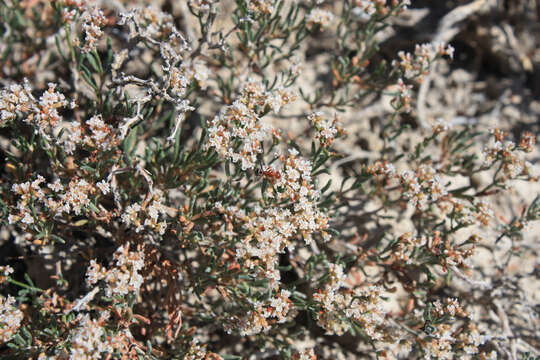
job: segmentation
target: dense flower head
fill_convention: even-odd
[[[270,92],[266,91],[263,84],[250,79],[245,85],[240,98],[222,109],[208,124],[208,139],[207,148],[214,148],[219,154],[235,163],[241,164],[243,170],[255,168],[258,156],[263,153],[263,143],[269,140],[273,130],[261,117],[267,108],[271,109],[275,112],[279,111],[282,106],[294,101],[295,95],[290,91],[283,89],[277,89]]]
[[[530,133],[525,132],[519,145],[510,140],[505,140],[506,132],[494,128],[491,132],[494,138],[492,142],[484,148],[483,154],[484,158],[484,164],[488,166],[492,165],[496,162],[500,162],[502,171],[500,181],[505,183],[509,180],[517,178],[521,176],[529,176],[534,177],[534,165],[525,160],[524,153],[531,152],[536,140]]]
[[[294,355],[293,353],[293,359],[296,360],[315,360],[318,358],[317,357],[312,348],[311,348],[298,352],[297,351]]]
[[[399,68],[402,72],[405,78],[409,79],[416,78],[422,79],[431,63],[438,58],[445,55],[453,59],[454,49],[451,45],[446,45],[442,43],[427,43],[415,45],[414,53],[402,51],[398,52],[399,61],[395,59],[392,63],[394,68]]]
[[[11,266],[7,265],[3,266],[0,266],[0,284],[4,283],[6,281],[7,277],[11,275],[14,271],[14,270]]]
[[[410,0],[395,0],[391,2],[384,0],[356,0],[352,2],[354,6],[352,10],[355,15],[365,22],[375,15],[385,16],[393,10],[397,9],[401,12],[407,9],[410,4]]]
[[[338,123],[337,115],[334,115],[333,120],[325,119],[323,112],[315,112],[307,116],[308,120],[312,123],[317,131],[315,138],[319,140],[323,146],[330,146],[334,140],[339,134],[341,129]]]
[[[18,84],[12,84],[7,88],[0,91],[0,126],[15,119],[17,115],[30,111],[33,101],[30,85],[26,80],[22,85]]]
[[[445,197],[448,193],[445,186],[442,182],[441,178],[437,175],[437,171],[432,167],[428,165],[422,165],[415,170],[415,172],[408,170],[404,170],[399,177],[404,189],[403,195],[408,199],[410,204],[421,210],[426,208],[430,200],[435,202]]]
[[[353,9],[353,13],[357,16],[364,20],[367,20],[373,15],[377,12],[377,6],[376,2],[369,0],[358,0],[354,1],[354,3],[355,7]]]
[[[144,265],[144,254],[140,251],[131,251],[122,245],[114,252],[115,266],[109,269],[104,268],[94,260],[92,260],[86,274],[87,284],[89,286],[94,285],[99,281],[103,280],[106,284],[105,295],[109,297],[118,295],[122,296],[131,293],[137,293],[143,282],[143,278],[140,272]]]
[[[240,333],[244,335],[255,335],[270,330],[272,323],[282,323],[290,319],[289,314],[292,308],[292,303],[289,297],[292,294],[286,290],[280,290],[272,297],[264,302],[258,301],[251,304],[253,310],[249,311],[246,315],[239,319],[239,325]]]
[[[107,319],[107,314],[102,315],[100,320],[91,319],[88,314],[79,314],[77,318],[78,326],[73,332],[71,341],[72,345],[70,352],[70,359],[75,360],[82,360],[99,359],[113,351],[112,343],[106,340],[106,333],[100,323],[101,322]]]
[[[398,107],[403,107],[404,111],[408,112],[411,111],[412,93],[413,86],[404,82],[402,78],[399,78],[397,84],[398,94],[394,100],[394,101]]]
[[[209,137],[208,146],[214,148],[220,155],[229,159],[234,163],[240,163],[244,170],[255,168],[258,154],[262,153],[262,143],[265,139],[269,131],[269,127],[262,122],[254,111],[250,109],[242,102],[238,100],[231,105],[223,109],[209,124]],[[236,143],[241,143],[240,147],[236,150]]]
[[[272,14],[275,8],[275,0],[246,0],[250,10],[256,12],[264,14]]]
[[[172,21],[173,19],[171,15],[161,11],[152,6],[148,6],[143,8],[138,7],[128,12],[122,13],[120,15],[119,25],[126,25],[129,29],[129,38],[133,38],[139,36],[150,39],[167,39],[175,44],[179,40],[183,45],[184,42],[177,29]]]
[[[68,103],[64,95],[56,91],[56,84],[48,83],[49,89],[43,93],[35,107],[35,120],[40,128],[46,133],[50,128],[54,128],[61,119],[58,110],[59,108],[67,106]]]
[[[203,12],[208,12],[214,5],[220,1],[218,0],[189,0],[189,5],[194,11]]]
[[[87,53],[95,50],[99,40],[103,35],[102,27],[106,24],[106,19],[102,10],[96,7],[85,10],[81,16],[82,22],[82,26],[85,36],[85,42],[81,52]]]
[[[313,295],[314,299],[322,309],[318,313],[318,324],[326,330],[328,334],[335,334],[340,335],[349,330],[352,322],[358,324],[363,330],[365,334],[373,340],[378,340],[382,338],[381,327],[384,321],[384,313],[380,304],[380,300],[382,289],[376,286],[358,287],[351,289],[345,287],[343,269],[341,266],[334,264],[329,264],[329,277],[325,284],[324,288]]]
[[[93,116],[93,117],[86,121],[86,127],[90,130],[91,134],[86,138],[89,145],[99,148],[103,150],[109,150],[116,146],[118,141],[115,136],[112,132],[111,128],[105,123],[100,115]]]
[[[5,297],[0,295],[0,343],[4,343],[10,340],[17,332],[20,326],[23,319],[23,314],[19,308],[15,305],[16,301],[14,297],[10,296]]]
[[[331,25],[334,19],[334,14],[330,11],[319,8],[314,8],[309,14],[306,19],[308,26],[313,27],[311,28],[317,27],[322,30]]]

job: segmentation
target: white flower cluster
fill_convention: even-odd
[[[60,196],[61,203],[59,203],[52,201],[47,202],[50,208],[56,208],[63,212],[68,213],[72,212],[76,215],[80,215],[83,209],[87,207],[90,202],[89,195],[95,193],[95,187],[83,179],[72,178],[69,183],[66,192]],[[56,187],[60,189],[62,187],[58,182]]]
[[[491,338],[489,336],[481,334],[480,330],[472,323],[462,327],[460,322],[447,322],[440,323],[434,322],[429,324],[430,330],[427,337],[417,339],[421,345],[422,352],[425,360],[434,359],[455,359],[457,354],[460,354],[459,358],[468,359],[496,359],[496,353],[491,353],[487,354],[479,351],[478,347],[484,344]],[[448,298],[443,301],[437,300],[433,303],[430,312],[431,319],[449,318],[451,320],[457,317],[470,320],[471,316],[461,305],[457,299],[453,298]],[[414,310],[414,315],[420,322],[424,322],[425,311],[419,308]]]
[[[404,196],[409,199],[409,203],[421,210],[426,210],[429,201],[435,202],[447,195],[448,193],[439,176],[434,168],[428,165],[423,164],[417,168],[416,173],[405,169],[400,175],[400,182],[405,188]]]
[[[438,118],[435,122],[432,127],[432,130],[434,134],[441,134],[439,133],[450,131],[453,126],[453,124],[447,121],[446,121],[442,118]]]
[[[371,0],[355,0],[354,3],[355,6],[352,11],[357,16],[362,20],[369,20],[377,11],[377,5],[375,1]]]
[[[412,96],[412,92],[413,86],[404,82],[402,78],[398,79],[397,88],[398,92],[397,96],[392,100],[400,107],[402,107],[405,112],[410,112],[411,110]]]
[[[274,12],[275,8],[275,0],[246,0],[247,3],[250,10],[257,13],[270,14]]]
[[[270,329],[270,319],[275,318],[278,323],[283,323],[288,319],[288,315],[292,307],[292,303],[289,298],[291,294],[288,290],[280,290],[270,301],[264,302],[257,302],[253,304],[254,310],[248,312],[245,318],[240,322],[240,331],[241,335],[254,335],[266,331]]]
[[[456,266],[460,267],[465,266],[469,266],[468,260],[473,254],[475,249],[474,245],[463,246],[449,241],[443,242],[439,232],[435,231],[429,238],[425,236],[419,236],[410,232],[404,234],[399,237],[397,242],[393,245],[391,255],[393,261],[399,262],[403,262],[407,264],[413,264],[418,263],[418,259],[426,256],[421,252],[426,251],[437,257],[441,257],[441,261],[445,269],[450,266],[452,267]],[[476,238],[473,237],[468,240],[475,241]]]
[[[78,147],[85,146],[103,151],[109,151],[117,147],[121,140],[121,136],[119,136],[120,130],[111,126],[104,121],[102,115],[98,114],[93,116],[84,122],[84,126],[82,126],[78,123],[74,122],[68,123],[62,127],[63,133],[62,137],[58,138],[58,142],[62,144],[64,151],[71,156]]]
[[[14,271],[14,270],[11,266],[7,265],[3,266],[0,266],[0,284],[5,281],[5,278],[11,275]]]
[[[345,276],[341,265],[333,264],[329,264],[329,276],[324,288],[313,295],[314,300],[318,303],[321,308],[317,317],[318,324],[326,330],[328,334],[343,335],[351,326],[351,322],[355,322],[361,327],[365,334],[373,340],[381,340],[383,335],[380,329],[384,321],[384,313],[380,302],[382,290],[379,286],[372,286],[360,287],[352,289],[344,288]]]
[[[37,175],[36,180],[18,184],[13,184],[12,191],[21,197],[17,204],[18,215],[10,214],[8,219],[10,224],[19,222],[29,225],[35,222],[34,215],[32,212],[32,207],[36,216],[42,212],[52,214],[61,215],[62,213],[80,215],[84,209],[86,209],[90,202],[90,195],[95,194],[96,188],[83,179],[72,178],[64,193],[65,189],[58,178],[54,183],[47,184],[47,187],[53,192],[46,195],[40,185],[46,181],[41,175]],[[44,209],[38,207],[41,203]]]
[[[391,255],[394,260],[401,261],[407,264],[414,264],[414,258],[412,256],[417,248],[427,245],[427,239],[423,236],[416,236],[412,233],[409,232],[404,234],[399,237],[399,241],[393,246]]]
[[[215,4],[216,3],[220,1],[218,0],[189,0],[188,4],[193,10],[194,11],[200,13],[206,13],[210,11]]]
[[[174,46],[179,39],[182,43],[181,50],[185,44],[185,42],[183,38],[175,27],[172,15],[166,13],[149,6],[144,8],[136,8],[126,13],[121,13],[118,23],[120,25],[126,25],[129,29],[129,40],[139,36],[157,44],[156,40],[167,40],[172,43],[168,46]]]
[[[184,360],[205,360],[209,359],[218,360],[223,360],[223,358],[216,354],[208,352],[205,347],[205,345],[201,345],[196,339],[192,340],[186,353],[183,357]]]
[[[519,146],[519,148],[523,151],[527,153],[529,153],[533,152],[535,144],[536,144],[536,137],[533,133],[526,131],[525,131],[522,136]]]
[[[277,269],[279,253],[284,252],[285,248],[293,249],[295,244],[291,241],[300,234],[308,245],[312,242],[312,234],[321,232],[325,240],[329,240],[329,235],[324,231],[328,226],[328,215],[318,208],[317,202],[320,196],[320,192],[313,187],[311,175],[312,167],[309,161],[298,156],[298,152],[290,148],[288,156],[281,155],[282,168],[266,167],[263,173],[271,185],[267,189],[266,196],[286,205],[282,206],[256,207],[247,218],[243,212],[235,214],[239,220],[246,222],[245,226],[250,235],[237,244],[236,257],[242,259],[247,267],[251,269],[264,269],[264,277],[271,280],[271,285],[276,287],[280,279],[280,274]]]
[[[323,289],[319,289],[319,291],[313,295],[314,300],[320,305],[321,309],[317,315],[317,321],[319,325],[326,330],[327,334],[343,335],[351,326],[349,320],[345,318],[343,312],[346,308],[345,298],[342,293],[336,293],[344,284],[345,277],[343,273],[343,269],[341,265],[333,264],[329,264],[329,277],[328,281]]]
[[[0,295],[0,344],[9,341],[16,333],[21,325],[23,318],[23,314],[15,305],[16,301],[14,297],[8,295],[7,297]]]
[[[111,145],[115,142],[115,138],[112,134],[112,130],[107,125],[103,123],[100,117],[95,117],[89,120],[87,124],[93,132],[90,136],[83,137],[83,129],[80,124],[70,123],[66,125],[61,125],[63,118],[59,113],[59,109],[68,106],[69,102],[64,95],[56,90],[56,84],[52,83],[48,83],[48,89],[42,93],[37,101],[31,94],[31,89],[26,80],[24,80],[23,85],[12,85],[0,92],[0,125],[6,122],[15,120],[19,116],[22,121],[35,126],[35,131],[48,140],[55,139],[62,143],[67,154],[72,154],[78,144],[83,143],[94,144],[101,147]],[[64,133],[62,140],[57,138],[62,129]]]
[[[257,208],[247,222],[246,227],[252,235],[247,237],[237,244],[236,255],[238,259],[243,259],[245,266],[249,269],[264,269],[264,277],[271,280],[271,284],[276,287],[279,282],[280,278],[280,273],[277,267],[279,260],[279,253],[283,253],[286,246],[292,247],[289,240],[295,232],[294,226],[290,221],[291,213],[288,209],[283,210],[274,208],[268,209]]]
[[[56,84],[50,83],[47,85],[49,86],[48,90],[43,93],[39,100],[35,114],[35,118],[41,129],[45,130],[54,128],[61,118],[58,112],[58,108],[67,106],[68,103],[64,95],[56,91]]]
[[[75,19],[78,13],[79,12],[75,9],[74,8],[70,9],[66,7],[62,9],[62,20],[67,24],[71,24]]]
[[[457,329],[447,324],[438,324],[433,326],[430,338],[423,341],[422,349],[424,353],[424,359],[445,359],[450,360],[455,358],[456,350],[460,350],[465,353],[459,358],[466,359],[476,359],[474,358],[491,359],[495,358],[493,352],[489,354],[481,353],[482,357],[477,357],[479,354],[478,346],[483,345],[489,338],[489,336],[481,335],[479,331],[472,325],[456,337],[455,333]]]
[[[471,359],[480,352],[479,351],[478,347],[484,344],[491,339],[491,336],[481,334],[477,327],[473,324],[469,324],[467,330],[463,332],[458,335],[458,344],[462,347],[466,355],[463,357],[466,359]],[[496,359],[496,352],[493,352],[484,357],[487,360]]]
[[[497,140],[493,142],[494,143],[489,146],[484,147],[484,164],[488,166],[492,164],[497,160],[499,155],[501,155],[505,158],[510,157],[513,151],[517,149],[516,144],[512,141],[506,141],[502,142]]]
[[[295,95],[284,89],[278,89],[272,92],[265,91],[264,86],[260,83],[250,80],[245,86],[241,97],[232,104],[222,109],[219,115],[213,118],[209,123],[207,148],[214,148],[219,154],[235,163],[240,163],[243,170],[253,169],[257,162],[257,156],[262,153],[262,142],[269,137],[273,130],[262,121],[260,116],[269,106],[275,113],[285,104],[294,101]]]
[[[6,124],[7,122],[15,120],[17,116],[28,112],[32,109],[35,100],[32,95],[30,86],[27,80],[24,80],[23,85],[17,84],[13,84],[6,88],[0,91],[0,126]]]
[[[330,11],[319,8],[314,8],[306,17],[306,21],[309,28],[313,29],[318,27],[323,30],[331,25],[334,19],[334,14]]]
[[[374,14],[387,15],[391,9],[386,0],[356,0],[353,2],[354,6],[352,10],[355,15],[359,17],[360,20],[364,21],[368,21]],[[393,0],[392,3],[392,7],[396,7],[398,6],[403,10],[407,9],[410,4],[410,0],[401,0],[397,1]]]
[[[240,162],[243,170],[252,169],[255,167],[257,160],[257,155],[262,153],[262,142],[266,137],[269,130],[268,126],[261,122],[256,113],[239,100],[223,109],[220,114],[210,121],[208,132],[208,147],[212,147],[222,156],[229,159],[235,163]],[[241,142],[242,143],[238,150],[235,150],[236,144]]]
[[[86,280],[89,287],[102,280],[106,283],[105,293],[106,297],[123,296],[129,293],[138,293],[143,282],[143,278],[140,272],[144,266],[144,255],[143,251],[129,251],[128,246],[120,246],[114,254],[116,266],[110,269],[105,269],[94,260],[92,260],[86,274]]]
[[[474,212],[474,208],[471,208],[464,200],[457,198],[451,198],[449,202],[452,206],[451,210],[454,214],[459,222],[465,225],[470,225],[475,224],[476,220]]]
[[[206,88],[206,82],[210,73],[204,62],[200,60],[196,60],[194,61],[186,61],[178,66],[171,66],[165,69],[167,72],[168,79],[165,80],[169,85],[170,90],[173,95],[180,98],[184,96],[189,85],[195,80],[202,89]]]
[[[85,140],[89,145],[100,149],[104,151],[110,150],[117,145],[119,141],[109,126],[110,125],[105,124],[103,120],[101,115],[96,115],[87,120],[86,124],[91,133]]]
[[[35,181],[17,184],[13,184],[11,191],[20,196],[17,206],[18,215],[10,214],[8,218],[9,223],[12,224],[20,221],[25,224],[29,225],[34,223],[34,217],[28,204],[34,199],[45,201],[45,195],[40,186],[45,180],[41,175],[38,175]]]
[[[268,192],[267,197],[274,197],[278,200],[288,200],[292,202],[292,216],[291,220],[297,232],[300,233],[308,245],[312,240],[312,233],[324,231],[328,226],[328,215],[319,209],[317,203],[320,197],[320,191],[316,189],[313,183],[311,175],[312,171],[312,165],[310,161],[300,157],[298,152],[294,149],[288,149],[288,156],[281,155],[279,158],[283,164],[283,167],[276,179],[270,176],[270,180],[273,180],[273,193]],[[324,233],[325,240],[329,239],[328,234]]]
[[[164,196],[162,191],[158,189],[154,189],[148,205],[143,204],[142,206],[137,203],[132,204],[127,207],[121,217],[123,223],[124,223],[128,226],[135,225],[135,232],[140,232],[146,227],[147,227],[159,234],[163,235],[167,228],[167,222],[164,220],[160,221],[161,218],[167,215],[167,210],[164,204]]]
[[[518,147],[513,141],[508,140],[504,140],[505,132],[495,129],[490,131],[494,135],[495,139],[491,144],[485,147],[483,151],[484,159],[484,165],[490,166],[497,161],[501,161],[503,178],[499,179],[505,182],[508,180],[514,179],[521,175],[530,176],[534,177],[535,170],[533,164],[525,160],[524,153],[531,152],[535,142],[534,136],[529,133],[525,133]]]
[[[309,348],[302,351],[295,353],[292,358],[294,360],[315,360],[318,358],[317,357],[313,349],[314,348]]]
[[[308,119],[314,126],[317,132],[315,138],[319,140],[322,146],[326,147],[331,146],[333,141],[338,134],[338,122],[337,115],[334,115],[333,121],[325,118],[322,112],[318,111],[308,115]]]
[[[82,27],[84,34],[85,39],[85,43],[81,50],[84,54],[95,50],[99,39],[103,36],[103,32],[102,27],[104,27],[106,23],[106,19],[101,9],[95,7],[90,9],[86,9],[81,15],[82,23]]]
[[[84,129],[79,123],[75,122],[66,123],[62,130],[64,130],[62,135],[58,137],[58,141],[61,145],[66,154],[73,155],[76,150],[80,145],[85,143],[85,138]]]
[[[28,203],[32,200],[39,200],[46,206],[58,214],[64,212],[68,213],[72,210],[76,215],[80,215],[82,208],[87,205],[89,201],[88,197],[88,193],[93,192],[93,188],[84,180],[72,179],[68,187],[68,191],[64,194],[58,194],[61,201],[57,202],[51,198],[46,198],[45,192],[41,189],[41,185],[46,180],[39,174],[35,181],[18,184],[13,184],[12,191],[18,195],[20,195],[20,199],[17,205],[17,207],[20,212],[19,216],[11,215],[12,223],[23,217],[21,222],[29,224],[33,223],[32,214],[29,213]],[[65,189],[58,178],[54,183],[47,185],[52,191],[58,193]]]
[[[424,352],[424,359],[428,360],[431,359],[450,360],[455,358],[452,349],[452,344],[454,340],[453,333],[453,329],[450,325],[443,323],[445,324],[439,324],[434,326],[431,334],[431,338],[429,339],[423,344],[422,349]]]
[[[70,360],[94,360],[102,359],[105,354],[113,353],[114,348],[110,340],[109,342],[104,329],[99,323],[108,319],[109,313],[104,313],[99,320],[91,319],[88,314],[78,314],[77,319],[78,325],[73,332],[71,336],[71,347],[69,357]]]
[[[455,317],[456,315],[462,317],[467,317],[471,316],[461,307],[457,298],[445,298],[444,303],[437,299],[433,304],[432,311],[432,315],[438,317],[443,317],[444,315],[448,315],[451,317]]]
[[[377,161],[367,167],[366,172],[373,175],[383,176],[389,179],[393,178],[396,174],[396,170],[394,165],[386,160],[384,161]]]
[[[486,226],[487,226],[490,220],[494,218],[494,213],[492,208],[490,204],[487,200],[483,199],[475,200],[476,220],[479,222]]]
[[[452,213],[458,222],[466,226],[476,224],[480,224],[487,226],[494,217],[494,214],[491,206],[487,200],[483,199],[479,199],[470,204],[459,198],[447,197],[445,201],[438,204],[441,209],[447,213]]]
[[[402,51],[398,52],[399,61],[395,60],[392,63],[392,67],[400,69],[404,74],[405,78],[410,79],[419,77],[422,78],[425,74],[431,63],[438,57],[446,55],[453,59],[454,49],[451,45],[445,45],[441,43],[435,44],[428,43],[420,45],[418,43],[415,48],[414,54]]]
[[[272,110],[274,113],[278,113],[282,107],[296,100],[296,94],[293,90],[277,86],[273,91],[267,91],[263,83],[250,78],[244,85],[241,97],[242,101],[250,108],[255,110],[259,113],[261,113],[268,109]]]

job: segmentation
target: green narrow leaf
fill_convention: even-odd
[[[94,89],[94,91],[97,91],[98,89],[97,85],[95,81],[92,76],[91,72],[83,65],[81,65],[81,75],[86,83]]]
[[[127,154],[129,158],[134,150],[137,138],[137,128],[133,128],[129,133],[129,135],[124,139],[123,144],[123,149],[126,154]]]
[[[57,49],[59,53],[63,59],[64,61],[68,61],[68,60],[63,51],[61,47],[60,40],[57,34],[55,37],[55,41]]]
[[[98,65],[98,64],[92,53],[87,53],[85,56],[86,59],[90,64],[95,72],[100,73],[101,73],[100,65]]]

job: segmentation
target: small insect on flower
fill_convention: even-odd
[[[260,174],[266,178],[271,182],[273,183],[280,179],[281,179],[281,172],[277,169],[271,166],[264,166],[266,167],[259,168],[259,174]]]

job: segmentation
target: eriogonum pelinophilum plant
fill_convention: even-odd
[[[402,120],[414,107],[415,91],[433,62],[452,59],[454,49],[448,44],[420,44],[386,59],[378,53],[378,35],[407,11],[408,0],[285,1],[273,0],[178,0],[171,11],[119,2],[64,0],[28,2],[0,1],[1,67],[0,123],[2,160],[0,209],[2,225],[20,256],[2,258],[0,308],[0,353],[8,358],[69,359],[211,359],[272,358],[300,359],[333,358],[328,349],[356,358],[492,359],[515,352],[515,337],[534,336],[534,329],[505,319],[504,327],[489,320],[490,312],[504,313],[500,298],[524,296],[517,282],[507,279],[504,262],[498,265],[498,275],[491,277],[475,271],[474,260],[479,246],[495,251],[504,239],[512,242],[512,258],[526,224],[540,217],[538,199],[513,220],[505,223],[495,213],[492,199],[522,180],[537,180],[526,155],[535,148],[535,136],[528,132],[514,142],[504,131],[434,123],[431,129],[419,129],[421,140],[414,144],[407,136],[412,131]],[[389,97],[389,109],[380,119],[383,147],[374,158],[349,159],[343,151],[348,134],[343,120],[362,107],[377,97]],[[480,172],[491,175],[491,181],[480,187],[465,180]],[[24,273],[37,259],[42,259],[39,279]],[[332,42],[332,52],[311,51],[322,40]],[[307,52],[325,66],[308,70]],[[324,73],[324,81],[305,80],[308,71]],[[476,152],[476,143],[485,143],[485,150]],[[522,301],[522,312],[534,312]]]

